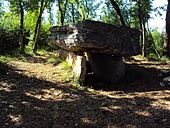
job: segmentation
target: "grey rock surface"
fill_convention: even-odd
[[[164,77],[163,81],[165,84],[170,86],[170,76],[165,78]]]
[[[161,70],[159,74],[158,73],[158,77],[165,77],[163,78],[170,76],[170,70]]]
[[[56,45],[64,49],[69,51],[81,53],[82,52],[101,53],[113,55],[117,55],[128,56],[135,55],[139,53],[139,41],[140,31],[136,29],[128,28],[130,27],[116,26],[100,22],[87,20],[85,21],[79,22],[75,24],[67,26],[59,27],[55,26],[50,29],[51,33],[51,37],[50,35],[48,39],[49,44],[56,46],[54,45]]]

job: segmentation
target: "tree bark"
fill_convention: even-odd
[[[166,15],[166,31],[164,43],[164,55],[168,55],[166,56],[170,57],[170,0],[168,0],[168,3]]]
[[[145,58],[146,54],[146,28],[144,20],[142,18],[142,56],[144,56]]]
[[[63,11],[61,6],[61,2],[62,1],[58,0],[58,4],[60,15],[60,21],[62,26],[64,25],[64,21],[63,18],[64,20],[63,15]]]
[[[59,8],[59,9],[61,16],[60,17],[61,25],[64,26],[64,21],[65,17],[66,9],[68,2],[68,0],[66,0],[66,1],[64,5],[64,10],[62,10],[61,4],[61,0],[58,0]]]
[[[24,34],[23,35],[24,31],[24,8],[23,10],[22,0],[19,0],[20,14],[20,28],[19,37],[20,49],[20,53],[24,54],[23,53],[25,52],[25,48],[24,37],[23,38]]]
[[[115,0],[110,0],[111,3],[117,15],[120,20],[122,26],[126,26],[126,24],[120,9],[118,4],[117,4]]]
[[[88,8],[88,4],[87,0],[85,0],[85,5],[87,9],[86,12],[86,18],[88,18],[90,14],[90,9]]]
[[[72,3],[72,19],[73,23],[75,23],[75,19],[74,14],[75,16],[74,9],[74,5]]]
[[[141,42],[142,44],[141,45],[142,49],[141,50],[142,56],[146,56],[146,30],[145,21],[145,17],[143,13],[144,10],[142,10],[141,5],[141,1],[139,0],[137,1],[138,11],[138,16],[139,20],[140,28],[142,32],[141,38]]]
[[[34,54],[37,50],[40,36],[41,25],[42,15],[43,12],[47,3],[47,1],[42,0],[41,2],[40,11],[36,24],[34,36],[34,41],[33,52]],[[45,5],[44,3],[45,1]]]

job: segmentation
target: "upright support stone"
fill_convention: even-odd
[[[104,54],[90,53],[88,53],[88,58],[92,67],[93,72],[97,75],[96,76],[108,82],[113,83],[114,83],[121,79],[125,74],[125,65],[121,56],[116,56]]]
[[[66,51],[64,50],[59,50],[58,52],[58,56],[63,60],[67,61],[68,65],[72,67],[72,69],[74,76],[79,80],[77,81],[84,82],[86,74],[86,69],[87,71],[86,64],[86,57],[84,56],[76,55],[75,53]]]
[[[77,56],[75,61],[72,67],[73,68],[73,72],[76,78],[78,78],[78,81],[81,83],[83,83],[85,79],[86,75],[86,69],[87,71],[86,64],[86,57],[84,56]]]

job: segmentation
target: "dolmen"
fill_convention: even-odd
[[[125,65],[123,61],[123,57],[126,57],[139,54],[139,42],[140,32],[139,30],[123,26],[116,26],[97,21],[85,20],[86,21],[79,22],[71,25],[65,26],[53,26],[50,30],[51,34],[48,39],[49,44],[55,47],[60,47],[62,50],[59,51],[59,57],[63,59],[68,61],[68,63],[72,66],[74,74],[75,74],[79,81],[84,81],[87,73],[87,62],[90,63],[93,72],[98,78],[109,82],[114,83],[121,79],[125,74]]]

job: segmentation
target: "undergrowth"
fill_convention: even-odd
[[[163,56],[159,57],[156,55],[152,53],[149,54],[145,57],[141,55],[133,56],[132,57],[133,59],[141,61],[152,61],[165,62],[170,62],[170,58],[166,57],[168,56]]]
[[[168,56],[162,56],[158,57],[156,54],[152,53],[151,53],[147,55],[146,58],[151,61],[157,61],[166,62],[170,61],[170,58],[166,57]]]

